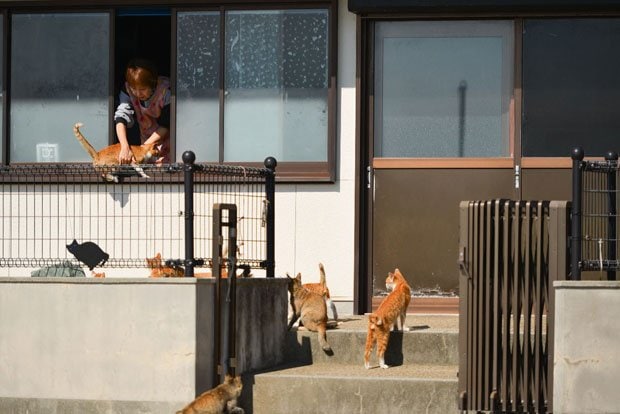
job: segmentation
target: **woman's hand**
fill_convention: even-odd
[[[127,139],[127,130],[125,124],[121,122],[118,122],[115,127],[119,143],[120,143],[120,150],[118,156],[118,160],[120,164],[126,164],[131,163],[135,161],[135,159]]]
[[[135,159],[130,147],[128,146],[121,145],[121,147],[118,158],[120,164],[128,164],[134,161]]]

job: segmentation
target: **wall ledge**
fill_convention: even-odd
[[[555,281],[553,284],[554,288],[559,289],[620,289],[620,281],[598,281],[583,280],[579,281]]]

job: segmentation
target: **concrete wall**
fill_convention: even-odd
[[[172,279],[16,278],[0,278],[0,412],[58,413],[143,412],[168,414],[182,407],[203,391],[213,386],[213,280],[176,278]],[[238,373],[267,368],[283,363],[287,307],[286,280],[282,278],[270,279],[238,279],[237,304],[237,345]]]
[[[555,314],[554,367],[554,390],[553,395],[554,413],[563,414],[616,413],[620,412],[620,395],[618,383],[620,379],[620,281],[562,281],[554,283],[556,293]]]

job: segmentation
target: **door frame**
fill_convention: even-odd
[[[355,256],[354,313],[359,314],[371,312],[373,308],[373,211],[374,207],[373,194],[373,173],[375,168],[448,168],[452,169],[471,168],[511,168],[515,173],[515,180],[519,180],[521,165],[521,110],[522,97],[521,78],[521,66],[516,63],[521,60],[522,48],[521,35],[524,21],[520,18],[510,18],[514,23],[513,100],[510,110],[510,147],[511,157],[499,158],[438,158],[416,159],[406,158],[400,159],[374,158],[374,37],[375,33],[374,28],[377,21],[388,19],[403,19],[402,15],[385,15],[369,16],[356,14],[356,139],[358,144],[356,148],[356,200]],[[514,199],[521,199],[521,186],[519,181],[514,191]],[[428,18],[428,16],[412,16],[406,16],[409,20]],[[459,17],[450,16],[445,19]],[[505,20],[506,17],[496,16]]]

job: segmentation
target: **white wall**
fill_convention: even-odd
[[[355,177],[355,45],[356,23],[355,15],[347,10],[347,0],[340,0],[339,6],[338,37],[338,77],[337,146],[336,153],[337,175],[335,184],[279,184],[276,189],[276,276],[284,276],[287,272],[293,276],[301,271],[303,282],[319,281],[318,263],[322,262],[325,267],[327,281],[332,298],[339,302],[338,307],[340,312],[351,313],[354,293],[354,275]]]

